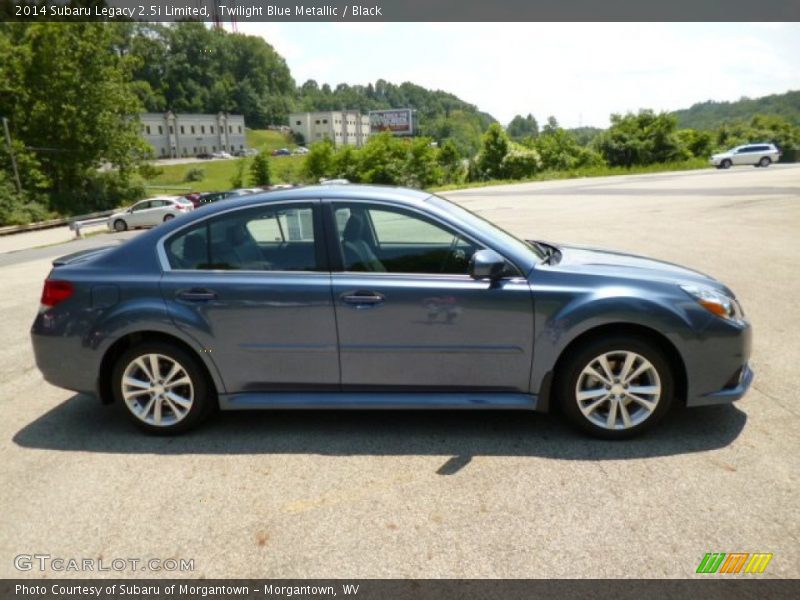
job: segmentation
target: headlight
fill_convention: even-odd
[[[710,312],[720,317],[734,321],[743,321],[744,315],[740,305],[736,300],[712,288],[689,285],[679,286],[700,304]]]

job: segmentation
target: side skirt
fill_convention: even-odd
[[[225,394],[219,396],[220,410],[283,409],[410,409],[414,410],[435,409],[496,409],[537,410],[537,396],[518,393],[426,393],[380,392],[376,393],[360,392],[272,392]]]

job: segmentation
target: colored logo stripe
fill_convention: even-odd
[[[737,574],[741,573],[744,567],[744,573],[763,573],[774,555],[771,553],[706,553],[696,570],[697,573],[712,574],[719,572],[721,574]]]

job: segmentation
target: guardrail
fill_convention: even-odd
[[[61,218],[24,225],[8,226],[0,227],[0,236],[10,235],[30,231],[34,231],[62,226],[68,224],[68,219]]]
[[[109,216],[115,212],[112,209],[107,211],[102,211],[79,216],[70,220],[69,225],[70,230],[75,231],[77,238],[83,238],[82,229],[86,227],[95,226],[101,224],[105,224]]]

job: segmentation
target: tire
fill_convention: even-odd
[[[559,371],[556,389],[560,408],[569,421],[578,428],[595,437],[605,439],[627,439],[638,435],[656,425],[668,411],[674,397],[674,377],[668,361],[660,349],[643,338],[631,336],[615,336],[596,340],[578,349],[569,356]],[[629,358],[630,362],[628,373],[637,376],[626,383],[622,376]],[[605,357],[612,378],[607,377],[601,361]],[[628,396],[635,389],[635,399]],[[589,372],[604,376],[602,380]],[[581,391],[584,397],[579,401]]]
[[[164,216],[163,221],[163,222],[167,222],[175,217],[172,214],[168,214]]]
[[[758,164],[759,166],[764,168],[769,167],[772,161],[769,157],[762,157],[759,162]]]
[[[149,433],[167,435],[185,432],[196,426],[212,413],[217,404],[214,390],[198,360],[188,352],[174,344],[156,341],[142,343],[127,350],[115,362],[112,372],[112,388],[115,401],[127,416],[139,427]],[[160,374],[157,378],[151,376],[153,371],[153,359]],[[134,385],[123,383],[123,378],[140,382]]]
[[[114,223],[114,230],[118,232],[123,232],[127,230],[128,228],[127,223],[122,219],[117,219]]]
[[[719,166],[723,169],[729,169],[732,165],[732,161],[728,159],[724,159]]]

